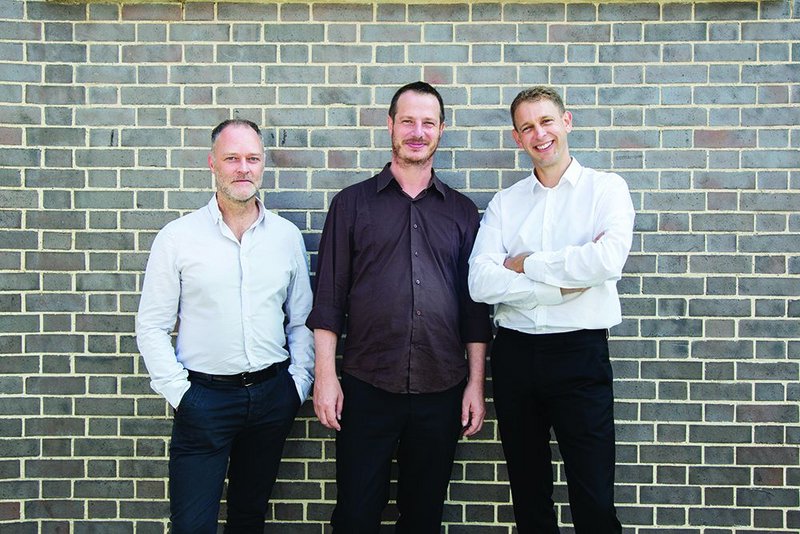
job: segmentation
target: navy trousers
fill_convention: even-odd
[[[220,503],[226,472],[228,477],[226,534],[262,534],[269,497],[276,478],[284,443],[301,402],[293,380],[284,364],[275,376],[261,383],[248,386],[199,380],[195,380],[183,398],[175,415],[170,450],[169,477],[172,534],[216,534]]]
[[[553,474],[550,444],[550,429],[554,430],[565,469],[573,523],[577,534],[620,534],[621,528],[614,505],[615,440],[613,406],[612,371],[609,360],[606,330],[590,330],[553,334],[531,335],[500,327],[493,345],[491,360],[494,400],[502,443],[507,463],[517,530],[521,534],[555,534],[559,532],[552,496]]]
[[[440,534],[443,506],[451,474],[455,451],[461,430],[461,405],[464,383],[440,393],[416,394],[394,394],[376,388],[345,373],[342,379],[344,399],[341,427],[336,439],[337,501],[331,521],[335,534],[374,534],[379,532],[382,513],[389,499],[391,460],[396,450],[398,467],[398,485],[397,504],[400,514],[394,532],[406,534]]]

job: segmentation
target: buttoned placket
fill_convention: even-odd
[[[261,220],[260,216],[254,224],[245,231],[240,242],[235,238],[232,232],[223,221],[220,221],[225,236],[235,242],[237,246],[240,281],[240,315],[242,323],[243,349],[250,368],[254,367],[254,350],[255,341],[252,320],[252,300],[251,296],[253,293],[252,282],[255,275],[255,267],[251,262],[252,254],[250,253],[255,239],[254,235]]]
[[[253,229],[252,227],[243,234],[241,243],[239,247],[239,258],[241,274],[240,294],[242,325],[243,330],[244,348],[248,362],[252,367],[253,341],[253,334],[251,322],[251,312],[252,302],[250,296],[252,294],[250,281],[252,274],[252,267],[250,264],[250,255],[248,251],[251,246]]]
[[[534,194],[539,194],[544,195],[543,204],[541,228],[541,242],[542,250],[551,250],[553,231],[553,212],[554,208],[553,205],[556,201],[556,197],[559,183],[555,188],[550,188],[539,185],[534,185]],[[538,306],[533,310],[535,324],[546,324],[548,306]]]
[[[423,281],[421,278],[421,270],[419,267],[423,241],[422,232],[422,223],[415,202],[411,201],[409,205],[410,214],[409,218],[410,230],[411,277],[412,309],[411,341],[409,351],[408,373],[407,386],[409,392],[413,392],[411,378],[412,371],[413,353],[417,345],[416,341],[424,319],[424,311],[420,306],[421,301],[420,293],[423,289]]]

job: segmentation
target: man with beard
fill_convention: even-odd
[[[166,225],[155,238],[147,265],[136,325],[138,345],[152,380],[150,385],[175,408],[169,463],[170,516],[172,534],[216,534],[223,483],[228,476],[226,534],[262,534],[269,496],[275,481],[284,443],[301,402],[307,397],[313,378],[313,336],[305,323],[312,301],[303,237],[292,223],[266,210],[257,196],[264,170],[264,148],[258,125],[244,119],[222,121],[211,133],[212,148],[207,161],[218,189],[207,205]],[[175,348],[170,341],[177,321],[179,325]]]
[[[533,168],[531,175],[495,195],[486,210],[470,261],[469,288],[474,299],[496,305],[495,321],[499,326],[491,354],[494,401],[510,479],[517,530],[521,534],[557,534],[559,530],[552,498],[553,485],[550,442],[551,427],[555,432],[566,473],[572,518],[577,534],[619,534],[622,530],[614,505],[615,450],[612,377],[608,346],[608,329],[621,321],[621,309],[616,286],[632,244],[634,212],[626,181],[618,175],[589,169],[570,156],[568,138],[573,126],[571,113],[565,110],[561,97],[552,88],[539,86],[520,92],[511,104],[512,132],[517,145],[529,155]]]
[[[319,249],[314,307],[306,323],[314,332],[317,357],[313,407],[322,425],[336,430],[337,502],[331,521],[335,534],[377,534],[382,512],[388,500],[391,461],[396,449],[398,462],[397,533],[438,534],[458,436],[471,436],[481,429],[484,417],[484,367],[486,344],[491,336],[487,305],[473,303],[467,289],[468,260],[479,223],[478,211],[471,201],[439,180],[432,168],[432,160],[444,129],[444,106],[440,94],[426,82],[414,82],[399,89],[392,99],[387,122],[392,142],[392,159],[377,176],[342,190],[331,202]],[[346,330],[341,385],[334,369],[338,336]]]

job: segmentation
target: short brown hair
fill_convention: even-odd
[[[444,123],[445,119],[445,110],[443,100],[439,92],[434,87],[427,83],[422,81],[417,81],[405,85],[396,91],[391,101],[391,102],[388,114],[394,120],[396,113],[398,100],[403,93],[410,91],[422,94],[428,94],[436,97],[439,104],[440,112],[440,123]]]
[[[562,115],[565,113],[565,108],[564,103],[560,95],[553,88],[546,86],[535,86],[530,88],[525,89],[518,94],[513,101],[510,107],[512,122],[516,130],[515,117],[516,110],[523,102],[534,102],[545,99],[554,103],[557,107]]]

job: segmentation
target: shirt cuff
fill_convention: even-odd
[[[542,282],[541,273],[543,273],[545,269],[545,262],[540,258],[541,254],[535,252],[525,257],[523,264],[524,274],[530,279],[536,282]],[[539,274],[539,276],[535,275]]]
[[[301,403],[305,401],[308,397],[310,393],[311,389],[312,383],[297,375],[292,375],[292,378],[295,384],[295,387],[300,398]]]
[[[165,388],[161,393],[173,408],[177,408],[186,392],[188,391],[191,386],[191,382],[187,379],[185,379],[174,383]]]
[[[557,305],[563,303],[563,296],[561,292],[561,288],[547,284],[536,282],[534,284],[534,293],[538,302],[542,305]]]

